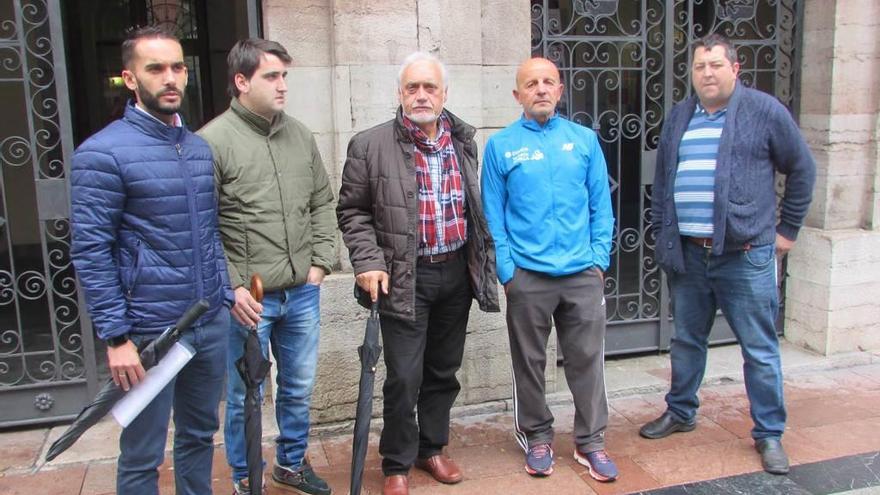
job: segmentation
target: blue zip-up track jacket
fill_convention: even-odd
[[[517,267],[554,276],[564,276],[595,267],[606,270],[609,264],[614,222],[606,163],[595,131],[554,115],[543,125],[524,117],[491,137],[486,145],[481,181],[484,210],[496,247],[496,255],[499,281],[504,284],[511,280]]]

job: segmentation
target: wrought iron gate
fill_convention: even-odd
[[[74,274],[69,255],[70,232],[66,160],[72,150],[59,0],[0,0],[0,92],[3,96],[3,117],[0,121],[0,404],[0,427],[61,420],[76,414],[95,389],[96,375],[93,341],[89,325],[83,318]]]
[[[605,287],[609,327],[606,352],[612,354],[668,349],[671,332],[667,284],[654,258],[654,240],[648,229],[655,156],[664,117],[674,104],[690,96],[690,45],[693,40],[717,31],[733,40],[738,50],[741,82],[775,95],[790,108],[795,101],[797,29],[802,0],[531,0],[532,53],[553,60],[559,68],[566,88],[560,103],[561,114],[598,132],[608,164],[614,209],[617,221],[611,260]],[[732,333],[721,320],[711,335],[714,343],[732,339]]]

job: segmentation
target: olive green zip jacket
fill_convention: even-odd
[[[281,112],[271,123],[245,108],[237,99],[233,99],[228,110],[210,122],[197,133],[210,143],[213,152],[215,175],[219,196],[219,223],[232,287],[247,286],[252,275],[259,274],[263,280],[265,290],[276,290],[305,283],[310,266],[317,266],[329,273],[335,261],[335,202],[327,175],[311,131],[295,119]]]

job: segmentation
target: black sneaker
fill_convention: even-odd
[[[246,478],[238,481],[234,481],[233,486],[233,495],[251,495],[251,491],[248,479]],[[265,493],[266,486],[265,479],[263,479],[262,484],[262,488]]]
[[[332,491],[326,482],[316,474],[308,463],[304,462],[299,469],[293,469],[275,464],[273,469],[272,478],[275,485],[279,488],[306,495],[330,495]]]

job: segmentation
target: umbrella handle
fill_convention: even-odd
[[[264,293],[263,287],[263,283],[260,275],[256,273],[252,275],[250,285],[250,293],[252,297],[256,302],[261,303],[263,299]]]
[[[186,310],[186,311],[175,324],[173,333],[179,333],[193,325],[197,319],[203,315],[210,307],[209,303],[204,299],[200,299]]]
[[[371,303],[371,313],[370,318],[374,318],[378,317],[379,311],[379,301],[377,297],[377,300]]]

